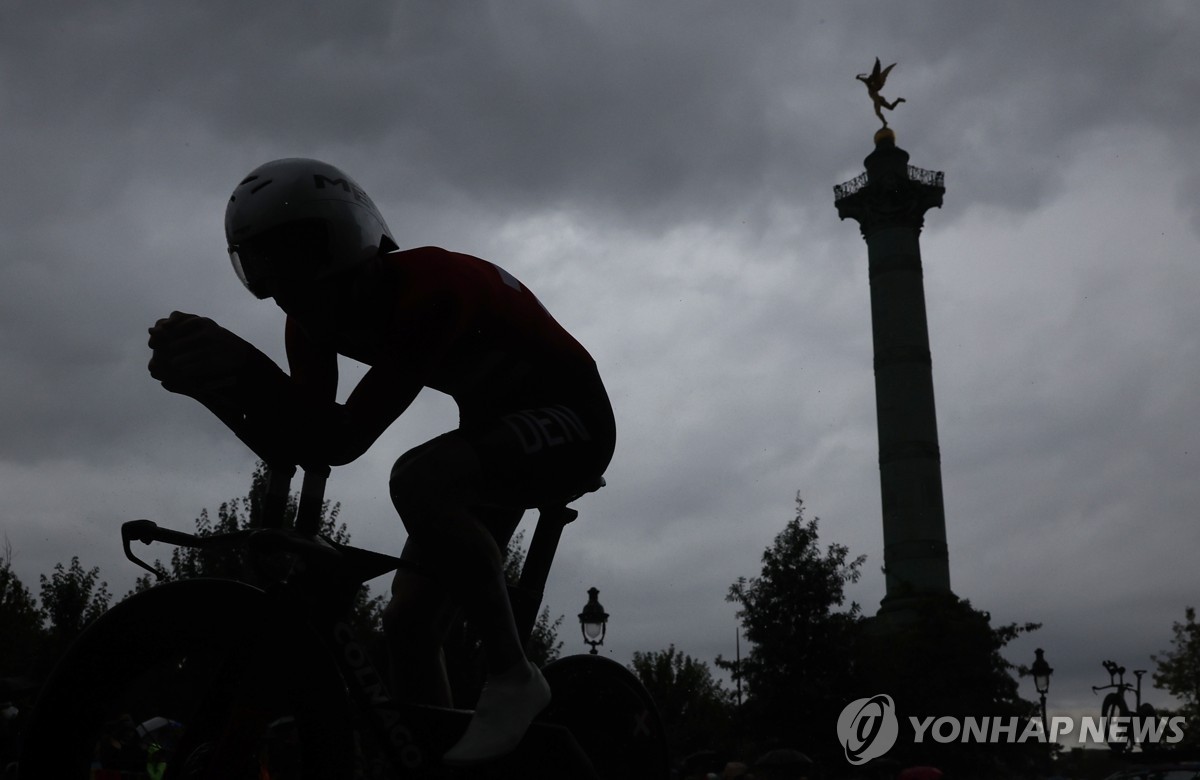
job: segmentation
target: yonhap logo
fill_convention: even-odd
[[[1187,725],[1184,717],[1149,717],[1123,716],[1104,718],[1055,716],[1049,719],[1048,731],[1041,717],[995,716],[925,716],[907,716],[913,744],[1022,744],[1028,742],[1057,743],[1060,738],[1071,736],[1084,746],[1093,745],[1125,748],[1132,745],[1150,746],[1162,744],[1172,745],[1183,741]],[[893,699],[885,693],[853,701],[842,710],[837,722],[837,735],[850,765],[860,765],[884,755],[894,747],[899,737],[899,720]]]
[[[893,747],[899,735],[899,724],[893,700],[886,693],[853,701],[844,708],[838,719],[837,732],[848,762],[853,765],[859,765],[885,754]]]

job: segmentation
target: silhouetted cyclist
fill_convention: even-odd
[[[593,359],[522,283],[501,268],[478,258],[431,247],[401,251],[371,199],[349,176],[329,164],[309,159],[282,159],[259,166],[236,186],[224,220],[230,256],[240,279],[258,299],[272,298],[287,315],[285,337],[289,374],[249,343],[207,318],[175,311],[150,328],[150,372],[166,389],[200,400],[268,464],[341,465],[360,457],[427,386],[452,396],[460,409],[459,427],[402,455],[391,470],[390,493],[409,535],[402,557],[437,577],[402,568],[396,575],[384,622],[400,692],[415,701],[445,705],[451,703],[441,646],[460,606],[483,638],[489,677],[465,736],[445,755],[447,764],[471,764],[512,751],[551,695],[540,673],[524,656],[508,599],[500,554],[525,510],[584,491],[605,471],[616,441],[612,409]],[[336,403],[339,353],[371,367],[343,403]]]

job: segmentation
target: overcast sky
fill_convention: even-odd
[[[222,216],[232,186],[258,163],[285,155],[324,158],[349,172],[374,197],[402,246],[438,245],[491,259],[523,280],[596,357],[615,403],[620,438],[605,490],[578,503],[583,518],[567,530],[547,597],[569,651],[583,650],[574,619],[593,585],[612,616],[605,651],[618,661],[671,644],[704,661],[734,654],[735,608],[723,598],[736,577],[757,575],[762,552],[792,516],[796,491],[820,520],[821,539],[869,556],[852,596],[873,614],[884,592],[866,250],[856,223],[838,221],[831,187],[858,175],[878,124],[857,73],[896,61],[883,95],[908,100],[888,116],[913,165],[946,172],[945,208],[929,212],[922,238],[953,589],[999,622],[1043,621],[1044,629],[1010,647],[1010,660],[1028,664],[1039,645],[1056,671],[1049,708],[1097,711],[1105,657],[1141,669],[1170,644],[1171,625],[1200,600],[1196,559],[1200,497],[1200,256],[1200,158],[1196,153],[1200,11],[1193,2],[1048,3],[700,1],[318,3],[6,2],[0,3],[0,151],[4,172],[0,290],[0,525],[25,584],[76,554],[123,595],[138,572],[120,556],[119,522],[142,516],[187,529],[201,509],[245,493],[254,457],[193,401],[164,392],[147,374],[146,327],[174,309],[206,314],[282,359],[282,312],[242,289],[225,257]],[[328,488],[358,544],[398,553],[405,535],[387,496],[387,473],[398,454],[457,423],[453,403],[429,390],[363,459],[336,470]],[[343,393],[363,368],[347,361]]]

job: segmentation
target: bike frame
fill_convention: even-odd
[[[126,557],[162,578],[162,574],[132,553],[133,540],[148,544],[155,541],[204,549],[246,548],[255,567],[276,553],[290,553],[301,563],[292,573],[264,587],[263,609],[309,628],[323,643],[359,712],[372,730],[394,768],[405,777],[420,776],[426,768],[439,765],[439,758],[465,729],[472,712],[398,702],[391,696],[385,681],[345,620],[346,606],[362,583],[409,564],[399,558],[334,542],[318,535],[328,467],[305,470],[294,530],[284,528],[284,514],[295,469],[269,467],[262,527],[203,537],[163,528],[148,520],[129,521],[121,527]],[[518,586],[513,591],[514,609],[522,639],[528,641],[541,601],[548,573],[564,525],[574,520],[578,513],[562,504],[541,508]],[[528,772],[528,761],[541,762],[549,771],[582,778],[597,778],[595,770],[572,734],[563,726],[535,721],[517,752],[495,764],[511,763],[514,770]]]

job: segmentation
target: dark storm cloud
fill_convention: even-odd
[[[1095,10],[1085,26],[1071,8],[1026,2],[985,7],[924,4],[888,6],[765,3],[760,5],[705,2],[651,6],[620,4],[602,13],[583,3],[318,6],[282,13],[280,4],[194,7],[177,13],[149,4],[75,7],[74,13],[41,14],[9,29],[8,64],[39,74],[39,89],[18,93],[11,108],[34,125],[85,142],[103,136],[126,148],[132,170],[150,173],[177,135],[222,137],[246,168],[255,162],[249,150],[336,151],[346,167],[389,182],[386,197],[419,200],[443,189],[507,209],[601,209],[625,220],[733,217],[769,196],[807,204],[795,183],[826,180],[862,148],[828,127],[828,106],[854,105],[864,128],[871,121],[865,91],[851,78],[878,56],[901,62],[884,94],[908,97],[891,117],[903,133],[921,137],[930,162],[960,172],[953,185],[1012,208],[1027,208],[1058,182],[1050,161],[1069,154],[1079,136],[1109,124],[1147,122],[1173,134],[1188,125],[1180,65],[1188,60],[1187,16],[1172,13],[1122,14]]]

